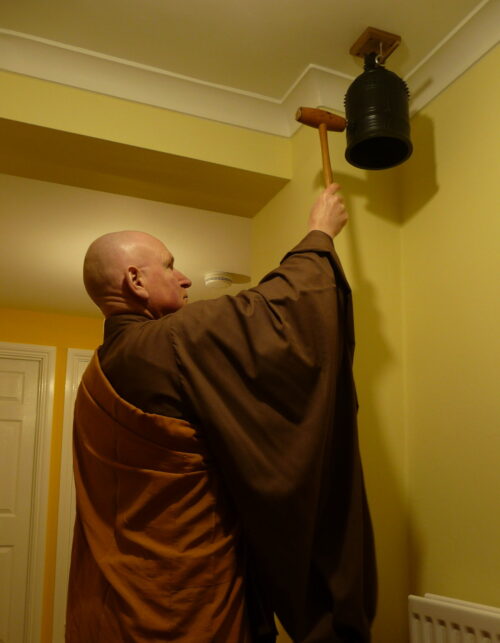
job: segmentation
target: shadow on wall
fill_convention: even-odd
[[[412,155],[403,165],[387,170],[366,170],[362,176],[352,175],[334,171],[334,181],[340,183],[344,197],[358,195],[366,198],[366,209],[378,217],[394,222],[396,213],[398,222],[405,222],[417,214],[434,196],[438,190],[434,130],[433,121],[428,116],[417,114],[411,121],[411,136],[414,148]],[[387,189],[394,191],[395,210],[387,208]],[[322,189],[322,174],[318,173],[316,182],[318,189]]]
[[[357,344],[355,361],[357,386],[360,400],[359,429],[363,445],[363,462],[367,483],[367,489],[375,530],[380,586],[379,608],[373,634],[373,643],[386,643],[389,639],[403,643],[407,640],[407,596],[409,592],[410,562],[408,558],[407,541],[410,518],[404,478],[401,473],[403,467],[400,461],[394,461],[395,457],[404,458],[404,451],[395,450],[394,443],[404,444],[403,399],[395,399],[394,403],[400,410],[400,425],[384,426],[381,391],[389,377],[396,389],[392,392],[403,394],[403,386],[396,383],[394,370],[402,367],[402,355],[396,354],[393,341],[389,340],[380,307],[380,293],[385,284],[375,283],[361,253],[360,224],[355,205],[349,202],[356,192],[368,199],[367,210],[395,224],[400,222],[398,209],[387,201],[387,180],[393,186],[396,178],[393,170],[382,173],[366,172],[366,180],[337,175],[337,180],[342,186],[347,208],[351,215],[346,242],[351,261],[350,278],[352,282]]]
[[[356,249],[355,229],[351,228],[349,238],[352,261],[353,293],[357,344],[355,362],[360,365],[355,370],[360,404],[358,425],[363,447],[363,463],[376,539],[377,561],[379,572],[379,606],[373,633],[373,643],[385,643],[389,640],[405,643],[407,634],[406,611],[406,597],[409,587],[409,564],[406,543],[409,513],[406,500],[405,482],[401,477],[401,463],[393,461],[396,453],[393,443],[400,441],[400,436],[395,437],[395,433],[403,433],[405,429],[401,415],[401,426],[385,426],[387,410],[382,410],[381,390],[395,363],[401,360],[389,342],[383,324],[378,292],[380,285],[370,280]],[[394,404],[402,408],[402,400],[395,399]]]
[[[417,115],[412,120],[413,155],[404,165],[388,170],[374,171],[350,170],[342,164],[343,173],[333,168],[334,178],[341,186],[347,209],[351,216],[345,235],[345,249],[350,259],[349,276],[353,290],[357,345],[355,361],[356,379],[360,402],[359,427],[363,449],[363,461],[371,510],[375,528],[380,584],[379,610],[373,633],[373,643],[406,642],[408,637],[407,596],[411,589],[411,568],[418,569],[421,552],[407,497],[405,462],[401,460],[406,458],[405,433],[402,341],[389,335],[391,326],[399,336],[401,331],[397,301],[392,313],[383,310],[384,302],[388,301],[388,285],[379,282],[370,269],[369,258],[361,250],[371,245],[367,230],[380,227],[373,221],[365,228],[362,216],[368,214],[397,228],[414,216],[433,198],[438,190],[435,155],[434,124],[430,117]],[[320,191],[323,187],[323,174],[319,166],[314,179],[314,189]],[[398,256],[397,240],[394,236],[390,248],[392,260]],[[391,274],[386,270],[379,270],[384,260],[376,258],[376,274]],[[397,288],[397,280],[391,280],[390,289]],[[383,245],[374,252],[384,253]],[[283,636],[279,643],[289,640]],[[408,542],[411,534],[411,550]]]
[[[411,121],[412,138],[414,147],[413,154],[407,162],[398,168],[397,198],[402,222],[407,221],[413,217],[434,197],[438,190],[434,127],[432,119],[425,115],[417,114]]]

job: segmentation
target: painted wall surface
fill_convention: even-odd
[[[124,100],[0,70],[0,94],[6,98],[0,104],[0,172],[41,180],[93,189],[243,216],[253,216],[288,180],[290,172],[290,140],[284,137],[249,130],[135,102]]]
[[[367,172],[350,167],[343,158],[345,139],[343,134],[330,134],[334,174],[342,189],[350,215],[350,221],[335,243],[353,290],[357,339],[355,371],[360,403],[359,423],[361,447],[368,493],[374,522],[380,579],[380,596],[378,616],[374,631],[374,643],[386,643],[389,639],[403,643],[406,639],[406,599],[408,587],[406,514],[406,449],[403,408],[401,253],[401,232],[395,186],[397,173],[393,171]],[[256,281],[276,265],[287,250],[300,240],[305,233],[308,213],[313,201],[322,188],[321,161],[318,134],[312,128],[302,127],[293,138],[294,172],[292,181],[252,221],[253,276]],[[288,641],[287,635],[282,635],[281,641]]]
[[[0,106],[0,117],[7,119],[54,129],[184,157],[207,161],[214,164],[288,177],[290,167],[289,158],[289,141],[285,138],[232,126],[130,101],[125,100],[0,70],[0,85],[4,98]]]
[[[99,317],[100,313],[86,293],[82,278],[83,259],[90,243],[102,234],[122,229],[143,230],[161,239],[174,254],[176,266],[193,280],[189,295],[192,300],[207,298],[218,294],[204,286],[204,275],[209,270],[223,270],[246,275],[250,274],[250,220],[246,218],[76,187],[0,174],[0,274],[9,276],[0,280],[0,305],[7,308],[27,309],[89,317]],[[235,294],[242,288],[241,284],[234,284],[225,292]]]
[[[368,173],[349,167],[342,157],[345,142],[342,134],[330,134],[334,172],[341,183],[351,219],[335,243],[353,289],[357,338],[355,372],[360,402],[359,430],[369,498],[374,522],[380,574],[380,601],[373,643],[406,642],[406,596],[409,589],[417,592],[432,591],[470,600],[500,605],[498,578],[500,574],[500,514],[498,507],[500,435],[495,407],[499,313],[497,249],[499,203],[497,193],[499,87],[495,82],[499,52],[487,56],[431,103],[413,122],[414,157],[398,170]],[[58,486],[66,347],[93,348],[101,341],[101,320],[1,309],[0,340],[57,346],[56,383],[42,643],[50,643],[55,560]],[[283,254],[304,235],[309,208],[321,188],[319,138],[313,129],[302,127],[291,140],[293,179],[252,221],[254,281],[277,264]]]
[[[43,313],[2,308],[0,312],[0,341],[8,342],[56,346],[56,361],[50,474],[48,494],[48,503],[46,552],[41,643],[52,643],[52,621],[56,558],[59,486],[65,383],[67,348],[95,349],[101,342],[103,324],[100,319]]]
[[[401,201],[403,208],[403,258],[406,361],[407,416],[409,435],[410,512],[412,589],[415,593],[430,592],[500,607],[500,452],[499,375],[500,299],[499,278],[500,200],[499,196],[500,90],[498,79],[500,51],[498,47],[462,76],[413,120],[415,152],[401,176]]]

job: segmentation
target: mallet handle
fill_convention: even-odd
[[[336,131],[340,132],[344,130],[346,126],[346,120],[342,117],[322,109],[303,107],[299,107],[296,113],[296,121],[312,127],[317,127],[319,132],[323,166],[323,172],[325,185],[327,186],[333,183],[333,175],[330,162],[327,131]]]
[[[326,123],[320,123],[318,129],[319,133],[322,157],[323,169],[324,182],[326,187],[333,183],[333,174],[330,162],[329,150],[328,145],[328,131]]]

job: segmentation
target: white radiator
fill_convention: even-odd
[[[411,643],[500,643],[500,609],[483,605],[448,598],[427,593],[424,597],[409,595],[409,609],[410,639]]]

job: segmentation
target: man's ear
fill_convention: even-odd
[[[125,280],[127,286],[130,292],[136,297],[146,300],[149,298],[149,293],[145,285],[143,277],[140,270],[135,266],[129,266],[126,271]]]

